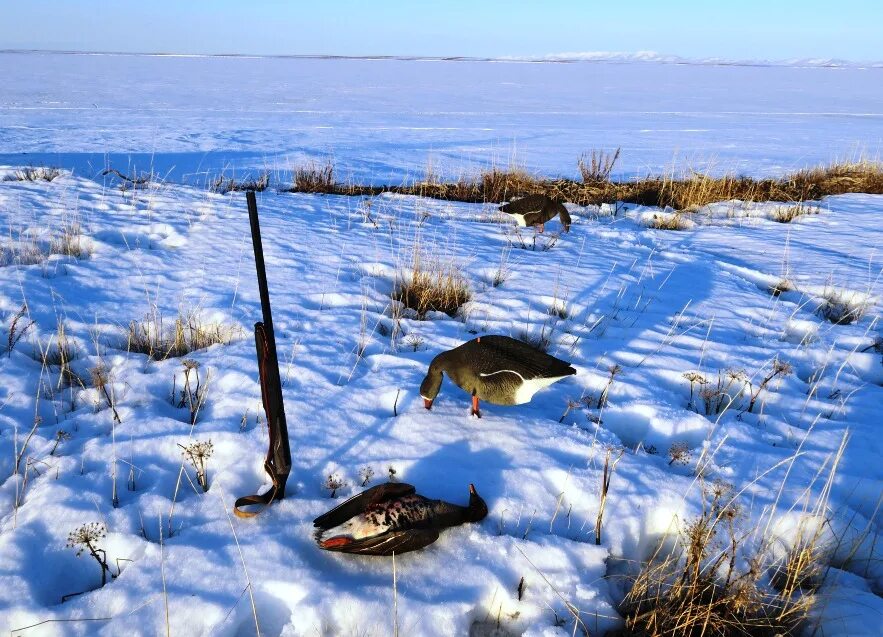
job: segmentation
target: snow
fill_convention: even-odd
[[[251,326],[261,316],[243,194],[217,195],[184,178],[125,192],[77,164],[92,153],[152,152],[170,162],[228,161],[229,157],[307,155],[333,146],[335,161],[380,182],[397,172],[421,170],[428,149],[452,162],[473,152],[480,162],[518,138],[519,155],[563,172],[579,149],[633,138],[640,127],[669,128],[671,119],[702,120],[707,140],[734,144],[721,163],[737,157],[758,171],[825,158],[854,139],[880,139],[880,116],[854,117],[854,112],[879,110],[880,88],[853,69],[746,69],[637,65],[534,65],[380,62],[326,61],[0,55],[0,66],[12,80],[2,98],[0,175],[37,157],[58,157],[69,171],[51,182],[0,181],[0,246],[0,319],[6,334],[24,302],[33,325],[0,362],[0,626],[12,630],[55,619],[18,635],[146,635],[171,634],[255,635],[255,613],[263,635],[390,635],[395,607],[400,634],[460,635],[501,628],[513,635],[570,635],[574,629],[568,603],[595,635],[619,625],[620,565],[637,564],[703,507],[696,469],[737,489],[741,529],[774,538],[784,551],[807,525],[825,529],[823,604],[814,611],[825,635],[872,633],[883,612],[880,522],[883,366],[871,343],[880,333],[882,196],[856,194],[825,198],[814,213],[785,224],[771,220],[779,203],[725,202],[691,213],[691,227],[677,232],[647,228],[647,216],[670,213],[636,206],[568,207],[575,222],[567,235],[552,221],[533,247],[532,230],[518,229],[490,206],[387,195],[365,199],[265,191],[258,196],[293,458],[288,497],[251,521],[231,517],[233,499],[267,486],[261,463],[266,450]],[[449,530],[422,552],[397,556],[395,596],[392,561],[323,552],[314,545],[312,519],[361,490],[365,467],[374,471],[369,486],[393,476],[424,495],[465,504],[472,482],[491,509],[485,521]],[[579,373],[538,392],[528,404],[510,407],[482,404],[482,419],[470,417],[469,397],[446,380],[431,412],[425,410],[417,388],[432,357],[479,334],[548,337],[551,353],[572,363]],[[157,312],[169,326],[180,313],[231,326],[232,341],[192,353],[209,393],[196,424],[170,398],[185,382],[181,358],[155,362],[125,349],[129,323]],[[389,298],[399,271],[409,266],[415,243],[425,254],[458,264],[474,294],[458,317],[403,318],[396,338]],[[836,103],[845,115],[806,115],[806,102],[788,105],[792,116],[757,116],[775,96],[732,91],[741,106],[674,116],[633,104],[649,68],[656,81],[669,81],[701,102],[712,84],[793,82],[824,113]],[[573,73],[600,74],[622,112],[561,115],[527,90],[543,85],[557,94],[594,95]],[[699,372],[713,382],[728,369],[745,369],[742,394],[724,415],[707,414],[683,373]],[[39,351],[52,343],[62,320],[86,389],[58,388],[58,368],[40,364]],[[98,563],[65,546],[70,531],[88,522],[104,522],[108,536],[100,541],[115,577],[101,588]],[[604,456],[610,447],[625,450],[611,481],[600,547],[594,543]],[[54,236],[77,222],[91,253],[84,259],[46,253]],[[816,311],[834,293],[864,306],[852,324],[832,324]],[[211,439],[206,493],[178,446]],[[631,161],[662,161],[679,132],[630,147]],[[107,370],[120,424],[87,378],[100,362]],[[841,442],[848,435],[822,520],[811,516]],[[751,413],[747,404],[776,359],[794,368],[763,388]],[[506,98],[492,82],[524,81],[526,89]],[[295,117],[283,102],[295,96],[316,112]],[[324,485],[330,475],[345,483],[332,498]],[[285,71],[298,74],[286,87],[269,79]],[[597,408],[614,366],[619,365],[603,408]],[[429,132],[405,133],[431,121],[445,123]],[[688,450],[682,461],[668,462],[676,444]],[[769,291],[785,278],[793,285],[776,296]],[[21,472],[14,476],[15,458],[26,442]],[[34,82],[37,68],[58,82]],[[120,506],[111,506],[114,472]],[[71,434],[53,449],[59,429]],[[824,76],[825,87],[804,80]]]
[[[862,153],[877,157],[883,148],[883,83],[880,68],[815,68],[607,62],[570,64],[461,61],[357,60],[284,58],[122,56],[0,53],[0,70],[7,81],[0,95],[0,165],[55,164],[93,178],[109,164],[125,173],[153,170],[167,179],[203,185],[223,169],[228,175],[268,170],[277,183],[288,183],[292,164],[333,159],[337,178],[397,184],[406,178],[423,178],[429,162],[436,173],[453,177],[479,168],[514,163],[544,174],[577,176],[577,157],[592,149],[623,149],[615,173],[620,177],[666,172],[671,168],[772,175]]]

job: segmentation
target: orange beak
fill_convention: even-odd
[[[424,405],[425,409],[430,410],[432,406],[433,402],[433,400],[424,398]]]

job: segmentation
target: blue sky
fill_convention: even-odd
[[[0,48],[24,48],[140,52],[285,54],[532,56],[564,52],[603,51],[654,51],[692,57],[716,56],[749,59],[772,59],[796,57],[836,57],[855,60],[883,60],[883,3],[878,0],[803,1],[745,0],[738,2],[691,1],[572,1],[521,2],[517,0],[409,2],[377,0],[368,3],[349,0],[300,2],[275,0],[245,2],[186,0],[101,0],[32,0],[6,3],[0,22]]]

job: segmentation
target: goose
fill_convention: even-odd
[[[531,194],[516,200],[511,201],[501,205],[499,209],[503,212],[511,215],[519,226],[535,226],[541,234],[544,230],[544,224],[557,214],[566,232],[570,232],[571,218],[565,206],[545,195],[537,194]]]
[[[431,362],[427,373],[420,386],[420,393],[426,409],[431,409],[434,400],[439,392],[444,373],[455,384],[472,395],[472,414],[480,418],[479,400],[484,400],[497,405],[515,405],[529,402],[537,391],[570,375],[576,374],[576,370],[568,363],[536,349],[525,343],[507,336],[491,335],[479,337],[438,355]]]
[[[443,529],[467,523],[479,522],[487,516],[489,509],[472,484],[469,485],[469,503],[465,507],[438,500],[430,499],[416,493],[415,487],[409,484],[388,482],[365,490],[314,520],[314,526],[318,529],[315,538],[320,548],[331,551],[382,556],[418,550],[436,541]]]

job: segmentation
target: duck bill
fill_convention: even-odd
[[[433,400],[424,398],[423,400],[425,409],[430,410],[432,406],[433,402]]]

